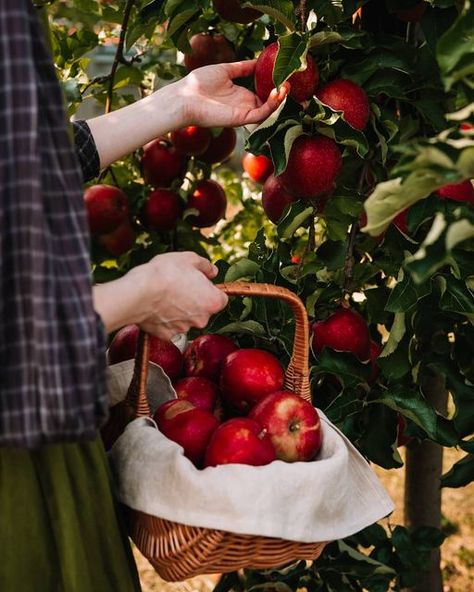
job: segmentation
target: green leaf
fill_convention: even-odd
[[[221,334],[228,333],[236,333],[252,335],[263,336],[266,334],[266,330],[261,324],[256,321],[250,320],[244,321],[238,321],[230,323],[219,329],[217,333]]]
[[[465,281],[459,280],[451,276],[436,277],[436,280],[441,286],[442,290],[442,295],[439,304],[442,310],[470,316],[474,315],[474,294],[468,287]]]
[[[231,282],[243,279],[252,279],[261,267],[255,262],[245,258],[243,258],[238,261],[229,267],[225,275],[224,282]]]
[[[401,269],[399,279],[399,280],[391,293],[385,308],[385,310],[392,312],[407,312],[417,305],[420,300],[431,293],[431,287],[429,283],[427,283],[420,285],[416,285],[410,275],[405,275]]]
[[[288,240],[293,236],[297,229],[301,227],[313,214],[314,210],[313,206],[309,205],[301,200],[297,200],[299,201],[292,203],[281,220],[279,222],[277,228],[278,237],[284,240]]]
[[[397,348],[398,346],[406,332],[405,319],[405,312],[396,312],[393,323],[390,330],[389,338],[382,351],[379,356],[379,358],[387,357],[393,353]]]
[[[358,445],[366,456],[373,462],[386,469],[398,468],[402,466],[403,462],[400,456],[396,445],[397,435],[397,422],[395,414],[382,405],[371,404],[366,412],[368,416],[366,430],[358,440]]]
[[[345,352],[337,352],[324,347],[319,355],[315,370],[317,374],[327,373],[332,374],[338,377],[346,387],[352,387],[360,384],[366,382],[371,372],[371,368],[369,364],[365,364],[359,361],[353,354]]]
[[[453,465],[453,467],[441,477],[441,483],[442,487],[447,487],[456,488],[463,487],[474,481],[474,454],[469,454]]]
[[[258,0],[250,2],[243,2],[242,7],[251,7],[262,12],[262,13],[267,14],[277,21],[283,24],[288,29],[292,32],[295,28],[295,23],[296,17],[293,3],[289,0]]]
[[[285,130],[284,131],[284,137],[282,142],[280,133],[275,135],[271,138],[269,140],[270,149],[273,163],[274,163],[274,175],[280,175],[286,168],[291,149],[294,142],[303,132],[303,127],[299,124],[297,125],[293,125]]]
[[[309,48],[320,47],[325,45],[339,42],[344,39],[343,35],[335,31],[324,30],[326,31],[319,31],[311,36],[309,40]]]
[[[275,87],[279,88],[281,84],[285,81],[295,72],[306,68],[306,55],[308,50],[307,39],[298,33],[292,33],[278,37],[278,50],[275,61],[273,71],[273,79]]]

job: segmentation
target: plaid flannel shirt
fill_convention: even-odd
[[[0,445],[34,447],[48,443],[94,438],[107,413],[105,386],[105,337],[102,325],[93,309],[89,255],[89,240],[79,164],[68,134],[61,92],[34,8],[28,0],[0,0]],[[75,136],[86,129],[80,123]],[[82,143],[82,156],[89,153]]]

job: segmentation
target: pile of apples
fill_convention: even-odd
[[[240,348],[228,337],[215,334],[206,334],[198,337],[188,345],[183,354],[173,343],[150,336],[150,360],[160,365],[173,382],[177,397],[160,405],[153,415],[160,431],[168,438],[183,447],[184,454],[199,469],[219,465],[235,463],[257,466],[265,465],[277,459],[288,462],[310,461],[315,458],[321,446],[322,438],[320,419],[317,411],[310,403],[291,391],[284,390],[284,369],[276,356],[264,350],[253,348]],[[138,327],[131,325],[120,330],[111,342],[108,355],[110,364],[134,357],[138,336]]]

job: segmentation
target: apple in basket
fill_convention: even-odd
[[[291,391],[279,391],[268,395],[258,402],[249,413],[248,417],[258,422],[267,432],[275,449],[278,458],[286,462],[307,461],[313,460],[321,447],[322,439],[321,423],[318,413],[311,403]]]
[[[194,463],[197,467],[201,467],[205,452],[210,439],[220,422],[212,413],[196,407],[188,401],[177,399],[166,402],[159,406],[153,417],[160,431],[168,438],[183,447],[185,456]]]
[[[237,350],[238,346],[229,338],[223,335],[211,334],[206,334],[198,337],[189,344],[184,353],[184,368],[186,376],[195,376],[204,377],[217,382],[219,378],[220,372],[224,359],[231,353]]]
[[[268,435],[259,423],[249,418],[240,417],[227,420],[217,428],[211,437],[204,457],[204,467],[211,467],[226,464],[243,464],[259,466],[268,464],[277,458],[274,448]]]
[[[213,412],[219,393],[219,387],[212,381],[206,378],[197,376],[191,376],[180,379],[174,384],[174,388],[179,399],[186,400],[188,401],[198,408]]]
[[[268,394],[282,389],[284,382],[284,370],[278,359],[272,354],[266,351],[254,348],[248,348],[235,351],[226,357],[221,371],[220,384],[223,399],[234,409],[245,414],[261,399]]]

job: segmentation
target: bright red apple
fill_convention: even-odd
[[[196,156],[204,153],[208,148],[212,139],[212,135],[209,129],[192,125],[175,131],[170,134],[170,139],[177,152],[189,156]]]
[[[272,160],[264,155],[254,155],[248,152],[246,152],[243,157],[242,162],[243,169],[254,182],[263,184],[273,172],[274,169]]]
[[[312,340],[312,346],[313,350],[316,354],[320,354],[323,348],[327,347],[336,351],[351,352],[363,361],[370,359],[370,336],[367,324],[364,318],[354,310],[342,307],[338,309],[325,320],[315,322],[312,326],[313,335]]]
[[[183,447],[185,456],[190,460],[199,468],[201,467],[208,444],[212,435],[216,430],[219,425],[219,420],[210,412],[194,406],[188,401],[178,399],[164,402],[155,412],[154,418],[160,431],[168,438]]]
[[[206,378],[197,376],[191,376],[189,377],[182,378],[174,384],[174,388],[179,399],[186,400],[201,409],[213,412],[219,393],[219,388],[217,384]]]
[[[230,157],[235,148],[237,140],[237,136],[234,128],[222,128],[219,134],[215,136],[213,135],[209,146],[205,152],[199,156],[199,160],[207,164],[216,164],[221,163]]]
[[[222,397],[230,406],[240,412],[246,413],[259,401],[268,394],[282,389],[284,382],[284,370],[278,359],[272,354],[263,350],[254,348],[238,349],[226,357],[222,367],[220,382]]]
[[[105,184],[97,184],[86,189],[84,196],[87,212],[90,231],[94,235],[110,233],[127,220],[129,215],[129,209],[127,196],[122,190],[117,187]]]
[[[265,48],[259,56],[255,67],[254,78],[255,89],[256,93],[262,101],[266,101],[271,92],[275,86],[273,79],[273,70],[279,47],[277,42],[273,42]],[[319,80],[319,74],[318,69],[313,57],[308,52],[306,60],[307,65],[305,70],[295,72],[289,77],[288,81],[291,86],[289,94],[295,101],[302,102],[308,99],[315,93]]]
[[[316,95],[320,101],[337,111],[342,111],[344,119],[354,128],[362,131],[366,126],[368,122],[370,114],[370,106],[368,98],[362,87],[348,79],[336,79],[328,83],[318,90]]]
[[[275,177],[272,173],[265,182],[262,189],[262,206],[268,218],[275,224],[277,224],[281,218],[286,207],[296,200],[295,196],[284,187],[281,176]]]
[[[213,0],[214,10],[218,13],[221,18],[230,22],[244,24],[248,24],[262,16],[262,13],[251,8],[242,8],[240,4],[239,0]]]
[[[279,391],[270,394],[259,401],[251,410],[248,417],[258,422],[267,432],[275,449],[277,458],[286,462],[309,461],[315,457],[321,447],[322,439],[321,423],[318,413],[311,403],[291,391]]]
[[[149,357],[150,361],[158,364],[169,377],[173,381],[180,377],[182,373],[183,359],[181,351],[171,341],[167,341],[151,335],[149,337]],[[118,331],[112,339],[108,352],[108,362],[110,365],[127,360],[133,359],[136,353],[139,331],[138,325],[127,325]]]
[[[194,226],[200,228],[211,227],[225,216],[227,204],[227,199],[224,190],[220,184],[212,180],[202,180],[195,185],[193,193],[189,195],[187,203],[187,209],[196,209],[199,213],[188,216],[187,220]]]
[[[161,138],[159,138],[145,145],[141,162],[142,169],[145,182],[155,187],[167,188],[175,181],[183,177],[186,162],[184,157],[176,151],[174,147]]]
[[[197,68],[213,64],[225,63],[232,62],[236,60],[235,52],[228,40],[222,34],[212,33],[199,33],[191,37],[189,42],[191,49],[190,53],[185,54],[184,59],[184,64],[189,72]]]
[[[223,335],[211,334],[206,334],[198,337],[189,344],[184,353],[184,371],[187,376],[194,376],[207,378],[218,383],[223,362],[228,355],[239,349],[238,346],[229,338]]]
[[[470,180],[465,180],[458,183],[452,184],[448,184],[442,187],[436,191],[437,195],[443,199],[449,199],[454,201],[463,202],[467,202],[474,206],[474,186]]]
[[[106,234],[97,235],[95,239],[105,250],[115,257],[118,257],[131,249],[135,243],[136,235],[128,219],[127,219],[111,232]]]
[[[221,424],[212,435],[205,454],[204,467],[216,466],[226,464],[244,464],[256,466],[260,466],[268,464],[276,459],[276,453],[269,437],[265,430],[254,420],[247,418],[232,418]]]
[[[296,198],[309,199],[318,197],[334,188],[336,178],[342,167],[342,157],[339,149],[335,141],[323,135],[313,136],[301,135],[293,143],[289,156],[286,169],[280,176],[283,184]]]
[[[175,228],[183,210],[183,204],[179,195],[175,192],[165,189],[155,189],[148,197],[144,203],[142,214],[142,221],[146,228],[159,231],[170,230]]]

